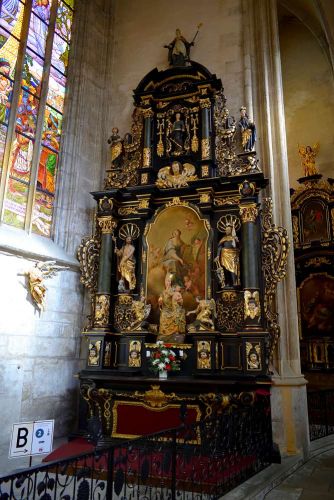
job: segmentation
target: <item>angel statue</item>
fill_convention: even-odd
[[[134,255],[135,249],[133,242],[139,235],[139,227],[135,224],[129,223],[121,226],[119,233],[119,237],[126,242],[119,250],[116,245],[116,239],[113,235],[113,240],[115,244],[115,252],[118,258],[118,270],[120,275],[120,279],[118,285],[118,291],[123,293],[129,290],[131,291],[135,289],[136,285],[136,273],[135,275],[136,260]]]
[[[318,170],[315,164],[315,160],[320,148],[319,143],[314,143],[313,148],[310,146],[302,146],[298,145],[298,151],[301,158],[301,165],[303,169],[305,177],[314,175],[319,174]]]
[[[146,304],[145,297],[140,300],[132,302],[132,309],[134,318],[129,327],[128,326],[128,330],[137,331],[141,331],[150,313],[151,309],[151,304]]]
[[[196,314],[196,318],[194,322],[189,325],[188,330],[190,332],[197,331],[209,330],[214,330],[214,322],[212,318],[216,318],[216,307],[214,299],[201,299],[197,296],[196,301],[198,305],[196,309],[187,313],[187,316],[192,314]]]
[[[47,261],[43,262],[36,262],[35,266],[31,269],[25,273],[28,279],[30,293],[34,302],[40,311],[43,311],[45,308],[45,296],[47,288],[44,283],[44,279],[50,278],[56,275],[59,271],[68,269],[68,267],[55,265],[56,261]]]
[[[217,267],[216,271],[221,287],[228,286],[236,286],[240,285],[240,261],[239,256],[240,252],[239,245],[239,240],[235,233],[240,226],[240,220],[234,215],[228,215],[220,218],[217,224],[218,231],[225,232],[225,235],[219,240],[218,247],[218,252],[215,261]]]
[[[189,181],[193,181],[199,179],[195,173],[195,166],[189,163],[184,163],[183,165],[177,161],[173,161],[171,166],[167,166],[160,169],[158,173],[157,178],[156,185],[160,188],[178,188],[182,187],[187,186]]]

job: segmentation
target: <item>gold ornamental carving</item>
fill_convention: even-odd
[[[205,139],[201,139],[201,149],[202,155],[201,153],[202,160],[205,160],[210,159],[211,154],[210,147],[210,139],[208,138],[203,138]]]
[[[127,295],[120,295],[118,301],[118,302],[115,306],[114,322],[115,326],[118,330],[122,332],[137,331],[143,331],[143,326],[150,313],[151,309],[151,304],[146,304],[145,300],[135,301],[131,296]]]
[[[145,209],[149,208],[149,199],[140,199],[138,204],[138,208],[141,209]]]
[[[209,193],[201,193],[200,196],[200,202],[201,204],[206,203],[210,203],[211,201],[211,194]]]
[[[324,257],[320,257],[319,256],[312,258],[308,259],[306,263],[305,262],[305,267],[311,267],[309,266],[316,267],[320,267],[323,265],[331,265],[331,261],[328,258]]]
[[[166,203],[165,207],[167,208],[173,206],[189,206],[189,202],[183,201],[181,201],[180,197],[173,197],[173,199],[169,202]]]
[[[207,165],[203,165],[201,168],[201,173],[202,177],[208,177],[209,175],[209,166]]]
[[[293,237],[294,245],[297,246],[298,246],[300,241],[299,238],[299,227],[298,216],[294,215],[292,217],[292,223]]]
[[[81,274],[80,281],[85,287],[92,291],[96,290],[100,248],[100,243],[99,239],[95,236],[91,237],[87,237],[83,238],[77,252],[77,257],[79,261]]]
[[[97,294],[95,297],[95,310],[94,325],[99,326],[107,326],[109,322],[110,304],[110,297],[109,295],[101,294]]]
[[[268,325],[269,332],[271,337],[270,354],[271,359],[280,334],[280,328],[278,322],[278,315],[276,311],[276,292],[277,284],[286,276],[286,269],[289,246],[289,242],[286,228],[275,226],[273,222],[272,209],[272,201],[270,197],[263,200],[262,217],[262,229],[263,233],[262,246],[262,266],[264,277],[264,310]]]
[[[151,148],[149,147],[144,147],[143,150],[143,167],[149,167],[151,164]]]
[[[159,385],[152,385],[150,390],[148,390],[144,393],[140,393],[139,391],[135,391],[135,397],[141,400],[150,407],[155,408],[161,408],[169,404],[169,402],[174,401],[181,400],[181,398],[178,398],[175,393],[166,394],[161,390]]]
[[[111,212],[111,211],[113,208],[113,201],[109,198],[105,196],[104,197],[100,199],[98,203],[99,209],[100,211]]]
[[[257,207],[255,203],[251,203],[253,204],[244,205],[240,205],[240,216],[243,224],[244,223],[251,222],[255,223],[256,219],[258,215],[258,211]]]
[[[244,299],[245,303],[244,310],[245,319],[249,318],[253,320],[257,318],[259,323],[261,316],[261,310],[259,293],[260,292],[256,291],[245,290],[244,293]]]
[[[147,173],[143,173],[142,175],[141,173],[141,184],[145,184],[144,185],[148,183],[148,175]]]
[[[103,216],[105,217],[100,217],[97,219],[98,223],[99,228],[100,227],[102,234],[112,234],[114,230],[117,225],[117,223],[113,218],[112,216]]]
[[[244,311],[243,294],[233,291],[224,291],[221,296],[216,303],[217,307],[217,326],[227,333],[234,333],[238,331],[242,327],[244,319]]]
[[[199,100],[200,108],[203,109],[211,109],[211,102],[209,98],[204,98],[206,99],[201,99]]]
[[[198,179],[196,172],[195,166],[189,163],[184,163],[183,165],[177,161],[173,161],[171,166],[167,166],[160,169],[158,173],[157,178],[156,185],[160,188],[177,188],[184,187],[188,186],[188,182],[190,182]]]
[[[240,200],[240,197],[238,196],[230,196],[232,197],[220,198],[214,198],[214,205],[219,206],[230,205],[234,205],[239,204]]]
[[[145,108],[147,109],[143,109],[142,114],[143,112],[143,116],[146,120],[146,118],[152,118],[154,116],[154,112],[153,112],[152,108]]]
[[[122,216],[125,216],[133,214],[137,214],[138,212],[138,207],[136,206],[129,206],[127,207],[120,207],[118,210],[118,214]]]

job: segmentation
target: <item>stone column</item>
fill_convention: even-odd
[[[94,329],[103,330],[107,330],[109,325],[110,306],[111,286],[112,253],[113,247],[112,240],[113,232],[117,224],[117,223],[112,216],[103,216],[98,218],[98,224],[101,230],[101,245],[99,259],[99,264],[97,284],[97,291],[95,297]]]
[[[270,179],[274,223],[287,229],[291,246],[293,241],[292,232],[287,151],[283,94],[276,0],[251,0],[250,7],[255,49],[254,54],[256,90],[254,95],[258,111],[258,122],[260,154],[265,173]],[[306,382],[301,373],[295,275],[293,250],[291,248],[288,258],[286,278],[278,285],[277,300],[277,308],[281,333],[278,347],[273,367],[272,408],[273,432],[274,441],[278,443],[282,454],[294,454],[301,452],[308,455],[309,445]]]

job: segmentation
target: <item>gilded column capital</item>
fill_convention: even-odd
[[[244,223],[251,222],[255,222],[258,215],[258,209],[255,203],[250,203],[252,204],[242,205],[240,207],[240,216],[243,224]]]
[[[210,108],[211,108],[211,102],[209,98],[204,98],[206,99],[200,99],[200,105],[201,109]]]
[[[143,116],[145,119],[148,118],[152,118],[154,116],[154,112],[153,112],[152,108],[147,108],[143,109]]]
[[[98,217],[98,224],[101,229],[103,235],[104,234],[112,234],[114,230],[117,225],[117,223],[113,217],[111,216],[105,216],[101,217]]]

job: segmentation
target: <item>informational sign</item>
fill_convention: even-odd
[[[45,420],[41,421],[28,422],[13,424],[9,456],[11,458],[44,454],[52,452],[53,438],[54,420]]]

